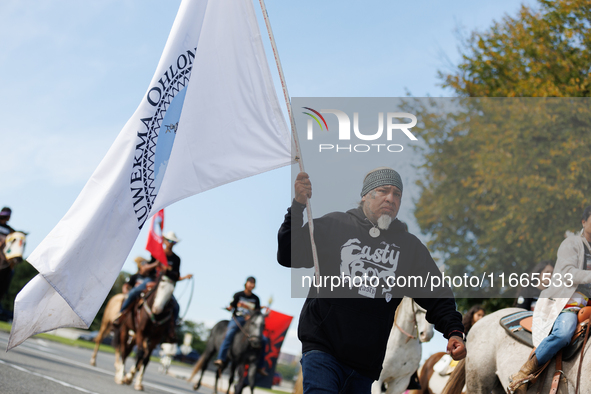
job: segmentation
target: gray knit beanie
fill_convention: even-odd
[[[392,185],[398,188],[402,193],[403,189],[403,186],[401,178],[399,174],[394,170],[390,168],[386,167],[379,167],[369,172],[365,177],[363,182],[363,186],[361,194],[361,198],[369,192],[374,189],[381,186],[388,185]]]

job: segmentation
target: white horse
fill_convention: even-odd
[[[413,373],[418,370],[422,354],[421,342],[428,342],[433,336],[433,325],[426,320],[426,311],[410,298],[404,297],[398,307],[388,342],[386,353],[383,363],[383,368],[379,379],[372,384],[372,394],[381,394],[382,384],[386,385],[386,394],[403,393],[407,388]]]
[[[26,241],[26,233],[18,231],[11,233],[6,237],[3,252],[8,263],[12,267],[16,264],[23,261],[23,257]]]
[[[518,372],[521,367],[527,360],[532,349],[510,337],[499,323],[500,319],[514,312],[524,311],[518,308],[507,308],[495,312],[480,319],[470,330],[467,340],[467,356],[464,362],[460,362],[452,374],[447,386],[442,393],[446,394],[459,393],[465,382],[468,393],[505,393],[509,383],[509,377]],[[563,362],[562,370],[566,378],[566,382],[562,378],[560,383],[558,393],[574,393],[577,380],[577,373],[580,357],[580,352],[571,359]],[[591,393],[591,360],[588,354],[589,344],[587,344],[581,372],[579,393]],[[555,370],[555,362],[553,359],[547,368],[547,372],[542,374],[537,382],[529,388],[528,392],[539,392],[546,393],[550,392],[552,377]]]

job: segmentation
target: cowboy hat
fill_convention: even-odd
[[[142,265],[149,262],[148,261],[148,260],[140,256],[139,256],[134,259],[134,260],[138,265]]]
[[[170,241],[177,243],[180,242],[176,235],[173,231],[169,231],[169,232],[163,235],[163,238],[168,239],[166,240]]]

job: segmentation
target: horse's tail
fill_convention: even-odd
[[[441,394],[460,394],[465,384],[466,377],[465,370],[465,359],[462,359],[456,366],[443,390]]]
[[[303,374],[301,368],[298,374],[298,377],[294,385],[294,388],[292,394],[303,394]]]
[[[191,374],[187,380],[189,383],[197,373],[202,367],[204,363],[206,356],[207,355],[203,354],[201,356],[195,365],[191,373]]]

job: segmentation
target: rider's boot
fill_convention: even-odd
[[[118,312],[118,313],[112,323],[112,325],[116,328],[118,328],[120,326],[123,314],[123,312]]]
[[[258,375],[259,373],[260,375],[265,377],[269,375],[267,371],[263,368],[258,368],[257,371]]]
[[[123,320],[127,314],[133,307],[133,302],[132,305],[131,305],[124,310],[119,312],[113,321],[112,324],[115,328],[118,328]]]
[[[508,393],[519,394],[525,394],[529,383],[531,378],[530,375],[538,371],[539,367],[538,361],[535,352],[530,358],[521,368],[519,372],[511,376],[510,381],[511,383],[508,388]]]

